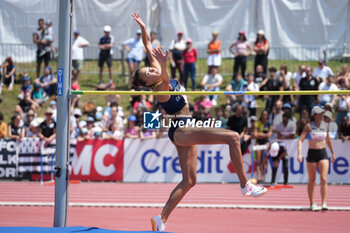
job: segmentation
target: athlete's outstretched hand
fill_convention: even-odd
[[[145,23],[143,21],[140,17],[140,14],[139,13],[133,12],[132,16],[135,21],[139,24],[141,28],[144,27],[145,27]]]
[[[161,49],[162,48],[155,48],[152,50],[152,54],[160,64],[166,65],[166,64],[168,60],[168,56],[169,54],[167,50],[165,55],[164,53],[163,53]]]

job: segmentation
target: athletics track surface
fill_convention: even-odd
[[[333,210],[313,212],[306,210],[309,204],[307,198],[306,185],[296,185],[292,188],[286,188],[269,190],[263,197],[256,199],[241,196],[238,184],[197,184],[187,195],[181,203],[181,207],[176,209],[168,221],[166,230],[174,232],[267,232],[275,233],[286,232],[306,233],[319,232],[347,232],[350,227],[350,186],[329,185],[329,191],[328,205]],[[69,206],[67,226],[86,226],[79,231],[71,230],[79,228],[67,228],[61,233],[76,232],[101,233],[115,232],[96,228],[124,231],[150,231],[150,218],[159,213],[169,194],[176,184],[151,184],[100,182],[98,183],[86,182],[78,184],[69,184]],[[42,185],[30,182],[0,182],[0,226],[16,227],[51,227],[53,223],[53,217],[54,185]],[[319,186],[315,188],[315,199],[318,205],[321,205],[319,190]],[[20,232],[18,231],[9,231],[9,228],[0,228],[0,232]],[[32,229],[25,228],[25,232],[36,232]]]

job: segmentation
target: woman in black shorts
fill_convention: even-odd
[[[324,110],[318,106],[314,106],[312,110],[311,117],[313,118],[312,121],[305,126],[300,136],[298,143],[298,160],[301,164],[302,160],[302,145],[305,138],[309,139],[309,146],[307,158],[307,166],[309,178],[308,189],[308,194],[310,202],[310,209],[313,211],[317,210],[317,206],[314,200],[314,186],[316,175],[316,171],[318,167],[320,173],[321,187],[322,209],[325,210],[328,208],[326,203],[328,186],[327,185],[327,179],[329,167],[329,163],[328,156],[326,150],[326,144],[327,144],[332,154],[332,163],[335,159],[335,156],[331,139],[329,133],[329,128],[328,124],[323,121],[323,116]]]

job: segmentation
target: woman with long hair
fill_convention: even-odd
[[[251,53],[252,52],[252,48],[247,40],[244,30],[238,33],[238,38],[231,44],[229,48],[230,52],[234,55],[234,66],[233,70],[234,76],[239,72],[239,68],[241,67],[241,73],[243,78],[245,78],[245,75],[247,58]],[[235,47],[235,51],[233,51],[234,46]]]
[[[326,143],[331,151],[332,157],[332,164],[335,160],[335,156],[332,143],[329,132],[329,127],[327,123],[323,121],[323,116],[324,110],[318,106],[314,106],[312,110],[311,116],[312,118],[311,123],[309,123],[305,126],[301,135],[298,142],[298,161],[301,163],[303,159],[302,156],[302,145],[305,138],[308,138],[309,147],[306,160],[309,179],[308,186],[308,195],[310,203],[310,208],[313,212],[317,210],[317,206],[314,200],[314,185],[316,177],[316,171],[318,167],[320,173],[321,189],[322,209],[325,210],[327,209],[327,203],[326,205],[328,189],[327,183],[327,179],[329,167],[329,163],[328,156],[326,150]]]
[[[254,70],[256,70],[256,68],[258,65],[262,65],[263,67],[263,71],[266,75],[267,71],[268,63],[268,55],[270,47],[270,43],[269,42],[266,38],[265,36],[265,32],[263,30],[259,30],[257,34],[257,36],[256,40],[254,44],[254,50],[256,54],[254,65]]]
[[[190,115],[189,106],[185,97],[181,95],[155,95],[157,100],[167,114],[176,115],[172,122],[178,122],[177,127],[173,125],[169,128],[168,135],[177,150],[180,165],[182,172],[182,180],[175,188],[172,192],[160,215],[156,216],[151,219],[152,229],[158,231],[164,231],[165,227],[165,223],[171,213],[187,192],[196,184],[197,168],[197,144],[228,144],[230,153],[231,160],[234,166],[240,181],[241,191],[243,195],[250,195],[254,197],[258,197],[264,194],[267,190],[249,183],[245,174],[243,166],[242,156],[240,148],[240,138],[238,133],[228,130],[220,128],[179,127],[179,124],[186,124],[191,117]],[[168,50],[165,55],[160,49],[152,49],[149,37],[144,23],[140,17],[139,13],[134,13],[132,16],[139,25],[142,31],[142,39],[151,63],[151,67],[145,67],[138,70],[135,74],[134,81],[136,85],[151,87],[153,91],[179,91],[183,89],[177,81],[170,78],[167,70]]]
[[[5,60],[5,61],[3,69],[3,79],[0,84],[1,85],[5,84],[9,86],[8,89],[11,90],[13,89],[13,87],[16,77],[16,68],[13,62],[13,61],[12,57],[7,57]]]

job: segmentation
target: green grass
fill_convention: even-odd
[[[13,115],[15,108],[19,101],[17,97],[20,92],[21,83],[17,83],[12,91],[8,91],[6,86],[3,88],[3,92],[0,96],[3,101],[0,106],[0,110],[4,115],[6,122],[9,122],[11,116]],[[99,81],[98,72],[97,61],[93,61],[85,61],[79,81],[81,90],[94,90]],[[288,64],[288,70],[292,72],[296,72],[300,64],[310,65],[313,67],[317,67],[317,62],[313,61],[275,60],[269,60],[269,67],[273,66],[279,69],[280,65],[284,64]],[[128,90],[128,84],[125,83],[125,77],[121,77],[122,69],[121,61],[113,61],[113,70],[114,74],[113,76],[118,90]],[[223,59],[220,69],[220,73],[223,74],[224,79],[221,88],[224,89],[232,79],[233,59]],[[35,77],[35,63],[16,63],[17,71],[17,75],[26,72],[31,78],[32,84]],[[106,103],[105,96],[82,95],[80,103],[80,107],[84,106],[87,102],[91,101],[98,105],[105,107]],[[197,70],[196,85],[198,90],[201,90],[200,81],[201,83],[202,78],[207,71],[206,60],[204,59],[197,60]],[[343,63],[336,61],[329,61],[328,65],[332,68],[334,73],[339,73]],[[124,109],[126,115],[129,115],[128,107],[129,105],[129,96],[121,96],[121,105]],[[248,59],[246,73],[250,72],[253,73],[254,60]],[[38,115],[43,117],[43,113],[48,105],[49,101],[39,110]],[[226,102],[225,96],[220,96],[219,99],[218,104],[224,106]],[[57,70],[57,62],[53,60],[50,64],[53,70]],[[263,101],[258,101],[259,109],[264,108],[264,104]],[[104,80],[106,83],[108,79],[107,73],[104,73]],[[199,98],[198,97],[191,97],[190,101],[194,101]],[[125,62],[125,69],[127,73],[127,65]],[[105,68],[104,72],[108,71]]]

